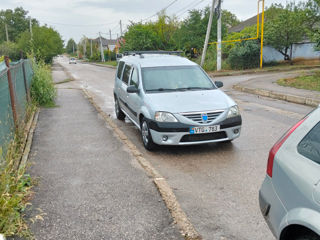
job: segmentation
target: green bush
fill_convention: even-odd
[[[54,106],[54,100],[56,96],[56,89],[55,89],[49,65],[46,65],[43,61],[39,61],[37,64],[34,60],[33,64],[33,68],[34,74],[31,86],[31,96],[36,105],[41,106]]]
[[[228,61],[232,69],[244,69],[255,68],[259,66],[259,59],[260,49],[259,45],[257,41],[244,41],[240,43],[239,43],[233,48],[231,50],[228,59]]]
[[[0,44],[0,56],[8,56],[11,60],[16,61],[20,59],[20,52],[19,52],[17,44],[12,42],[2,42],[4,43]]]

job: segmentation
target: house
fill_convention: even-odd
[[[301,42],[293,44],[292,49],[292,59],[302,58],[307,59],[316,59],[320,58],[320,51],[316,51],[315,48],[314,48],[316,44],[308,39],[306,39]],[[263,53],[263,60],[266,62],[280,61],[284,60],[284,56],[280,53],[274,48],[270,46],[264,46]],[[255,15],[255,16],[248,19],[235,26],[228,29],[229,33],[236,32],[240,32],[245,28],[257,24],[257,15]],[[261,13],[259,17],[261,24]]]
[[[117,43],[117,39],[108,39],[101,37],[102,44],[103,50],[108,50],[113,51],[115,48]],[[95,39],[93,39],[93,42],[95,42],[99,44],[100,44],[100,39],[99,37]]]

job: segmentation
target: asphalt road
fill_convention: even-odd
[[[258,190],[265,176],[268,152],[277,139],[292,125],[309,112],[311,108],[281,101],[268,99],[233,91],[231,87],[235,83],[258,77],[267,77],[276,73],[270,74],[221,77],[215,79],[224,82],[225,86],[223,90],[239,104],[243,119],[243,124],[241,137],[230,144],[211,144],[187,147],[163,147],[152,153],[144,150],[138,130],[127,120],[123,122],[114,120],[143,154],[167,180],[177,197],[182,207],[195,227],[205,239],[230,239],[245,240],[260,239],[269,240],[274,239],[260,213],[258,202]],[[115,118],[113,103],[113,89],[115,69],[82,64],[69,65],[66,58],[59,58],[57,61],[68,69],[76,81],[70,83],[68,87],[84,87],[93,95],[94,99],[103,110]]]

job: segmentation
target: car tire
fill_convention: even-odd
[[[115,110],[116,116],[118,120],[123,120],[125,119],[125,115],[121,109],[119,103],[118,99],[119,98],[115,97]]]
[[[309,234],[308,232],[308,234],[301,236],[296,237],[294,240],[319,240],[319,236],[315,234],[311,233]]]
[[[144,117],[141,122],[141,135],[143,144],[146,150],[151,151],[155,149],[156,148],[156,144],[153,142],[149,127],[147,120]]]

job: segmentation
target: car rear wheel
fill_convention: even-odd
[[[118,99],[117,98],[116,96],[115,98],[115,111],[117,119],[122,120],[126,119],[125,118],[125,115],[121,109],[119,103]]]
[[[153,142],[152,137],[150,133],[149,127],[147,122],[145,118],[143,118],[141,124],[141,135],[143,143],[145,148],[150,151],[155,149],[156,148],[156,144]]]

